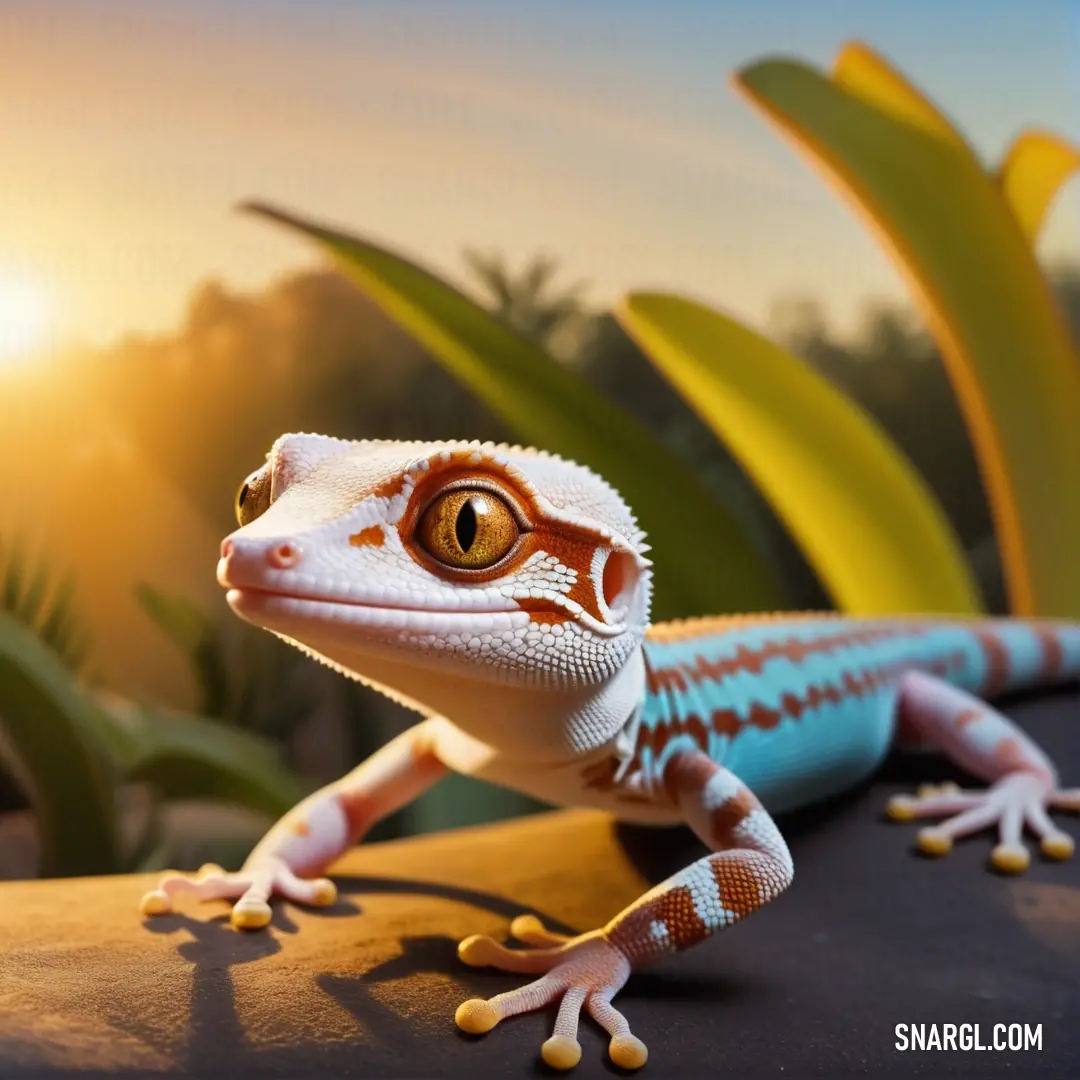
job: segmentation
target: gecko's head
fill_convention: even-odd
[[[363,676],[367,658],[519,685],[590,685],[612,676],[640,642],[648,620],[650,572],[642,536],[626,504],[612,487],[582,466],[537,451],[475,443],[353,442],[312,435],[285,435],[275,443],[265,464],[241,487],[237,508],[241,527],[224,540],[218,575],[237,614]]]

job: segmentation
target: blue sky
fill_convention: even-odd
[[[4,0],[0,22],[0,279],[37,281],[53,295],[58,335],[102,342],[125,331],[165,329],[181,316],[189,287],[209,274],[252,288],[314,258],[298,239],[229,212],[235,202],[255,195],[371,234],[460,280],[462,245],[499,249],[516,261],[542,249],[562,258],[568,279],[589,278],[598,303],[629,287],[666,287],[695,293],[760,326],[777,297],[816,295],[842,326],[851,325],[866,297],[903,298],[903,290],[883,254],[840,201],[728,84],[730,71],[760,56],[787,52],[824,67],[842,41],[859,37],[884,51],[955,118],[991,162],[1019,127],[1035,122],[1080,140],[1080,0],[814,0],[644,2],[640,0],[351,0],[184,2]],[[1080,251],[1080,183],[1074,181],[1055,211],[1041,246],[1049,257]]]

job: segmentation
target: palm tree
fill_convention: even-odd
[[[507,326],[539,346],[558,355],[576,352],[581,343],[580,335],[589,319],[582,299],[588,283],[579,281],[555,294],[551,291],[552,282],[558,270],[558,260],[542,253],[535,255],[516,273],[511,270],[502,254],[465,249],[462,256],[487,296],[489,309]]]

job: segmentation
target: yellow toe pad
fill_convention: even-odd
[[[249,930],[261,929],[270,923],[271,911],[269,904],[263,901],[253,901],[241,901],[234,906],[231,917],[232,925],[238,929]]]
[[[471,999],[462,1003],[455,1012],[455,1022],[460,1029],[471,1034],[483,1034],[494,1028],[501,1018],[495,1009],[486,1001],[482,999]]]
[[[172,911],[172,905],[169,896],[162,890],[151,890],[144,895],[140,903],[140,913],[145,916],[154,916],[167,914]]]
[[[1059,860],[1071,858],[1075,850],[1075,844],[1071,837],[1063,833],[1046,837],[1042,840],[1040,845],[1042,853],[1048,858]]]
[[[488,935],[474,935],[461,941],[458,946],[458,957],[465,963],[471,966],[486,966],[490,964],[498,952],[498,945]]]
[[[1030,857],[1026,849],[1020,845],[1006,844],[999,844],[991,851],[991,862],[996,869],[1004,873],[1021,873],[1029,867]]]
[[[580,1044],[576,1040],[565,1036],[555,1035],[544,1042],[541,1051],[542,1058],[547,1065],[557,1070],[567,1070],[576,1066],[580,1060],[582,1053]]]
[[[336,885],[331,881],[327,880],[323,880],[319,884],[312,900],[313,905],[322,907],[334,904],[337,900],[338,892]]]
[[[648,1056],[648,1049],[641,1040],[630,1034],[616,1036],[612,1039],[609,1046],[609,1056],[612,1062],[623,1069],[638,1069],[646,1063]]]
[[[905,821],[912,820],[915,816],[915,812],[910,797],[906,796],[894,796],[886,805],[886,815],[893,820],[900,821]]]
[[[931,827],[920,830],[917,836],[917,843],[920,851],[926,854],[940,856],[947,854],[951,851],[953,844],[952,838],[947,834],[935,828]]]
[[[543,925],[539,919],[535,916],[530,914],[525,914],[517,917],[512,921],[510,928],[510,932],[514,937],[521,938],[525,935],[543,933],[544,929]]]

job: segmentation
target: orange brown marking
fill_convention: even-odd
[[[644,725],[640,728],[635,754],[651,744],[655,756],[659,756],[670,739],[684,735],[689,735],[701,751],[707,753],[709,728],[701,718],[694,714],[684,717],[680,716],[671,719],[653,729]]]
[[[1054,628],[1046,625],[1036,624],[1031,627],[1039,642],[1042,653],[1042,663],[1039,674],[1040,680],[1050,681],[1061,676],[1064,666],[1064,651],[1060,637]]]
[[[719,681],[728,676],[743,672],[760,673],[769,661],[780,658],[799,664],[813,655],[856,645],[872,643],[913,632],[908,627],[899,625],[887,626],[879,624],[849,630],[807,641],[789,638],[765,643],[754,649],[744,645],[738,646],[734,656],[710,660],[698,654],[692,666],[681,662],[668,666],[650,668],[649,688],[654,692],[665,690],[687,691],[687,682]]]
[[[389,478],[365,494],[365,497],[392,498],[402,493],[405,483],[404,474],[399,473]]]
[[[717,846],[726,847],[730,846],[735,828],[759,805],[756,799],[746,787],[740,787],[736,794],[714,809],[710,816],[710,827]]]
[[[662,781],[664,789],[673,804],[678,804],[680,797],[688,794],[697,795],[718,771],[718,766],[706,756],[693,754],[676,754],[665,768]]]
[[[752,867],[740,859],[725,858],[720,854],[710,860],[712,871],[723,907],[739,918],[744,917],[757,909],[761,904],[761,880]]]
[[[532,598],[520,598],[515,601],[520,609],[530,613],[530,622],[539,625],[546,625],[562,624],[572,621],[572,617],[570,613],[564,610],[552,610],[549,602]]]
[[[1013,772],[1027,772],[1046,779],[1050,783],[1054,783],[1054,777],[1043,768],[1039,762],[1033,760],[1021,741],[1013,736],[1007,736],[999,741],[994,748],[992,757],[996,776],[1001,777]]]
[[[646,639],[659,642],[671,642],[702,636],[718,635],[750,625],[768,622],[791,621],[803,621],[811,619],[839,619],[845,616],[831,612],[778,612],[774,613],[754,613],[725,616],[705,616],[669,621],[651,625],[646,632]]]
[[[350,829],[350,835],[358,838],[364,834],[376,820],[378,811],[376,801],[368,795],[354,790],[345,789],[338,792],[337,797],[339,804],[344,812]]]
[[[983,651],[987,665],[987,672],[979,692],[979,697],[990,698],[995,697],[1007,688],[1010,675],[1010,657],[1008,649],[996,633],[990,630],[975,631],[975,637]]]
[[[664,892],[648,905],[651,918],[662,921],[668,932],[670,942],[678,949],[683,949],[693,946],[706,938],[709,934],[705,924],[696,911],[692,893],[688,887],[678,886]]]
[[[978,708],[973,707],[962,710],[954,719],[954,725],[957,731],[961,731],[968,726],[981,718],[984,714],[982,710]]]
[[[385,542],[385,532],[381,525],[374,525],[364,529],[357,533],[350,536],[349,541],[350,545],[356,547],[370,546],[381,547]]]
[[[613,757],[609,757],[599,762],[594,763],[582,769],[580,774],[586,789],[615,793],[615,798],[620,802],[636,804],[652,804],[653,800],[646,796],[629,791],[621,791],[616,788],[615,778],[620,764],[619,760]]]
[[[304,819],[298,819],[290,826],[290,832],[294,835],[300,837],[305,837],[310,835],[311,830],[309,825]]]
[[[692,714],[685,719],[680,717],[651,728],[641,726],[634,755],[648,748],[656,759],[660,756],[670,740],[679,735],[689,733],[702,750],[707,752],[709,729],[717,735],[733,738],[746,726],[755,726],[767,730],[774,728],[786,718],[799,720],[805,711],[815,709],[826,703],[839,703],[846,695],[857,698],[874,691],[896,678],[910,666],[905,663],[894,663],[860,673],[846,673],[842,690],[832,686],[810,686],[802,699],[790,691],[782,698],[780,712],[756,702],[750,708],[745,719],[733,709],[717,709],[711,714],[709,728],[698,731],[700,720]]]

